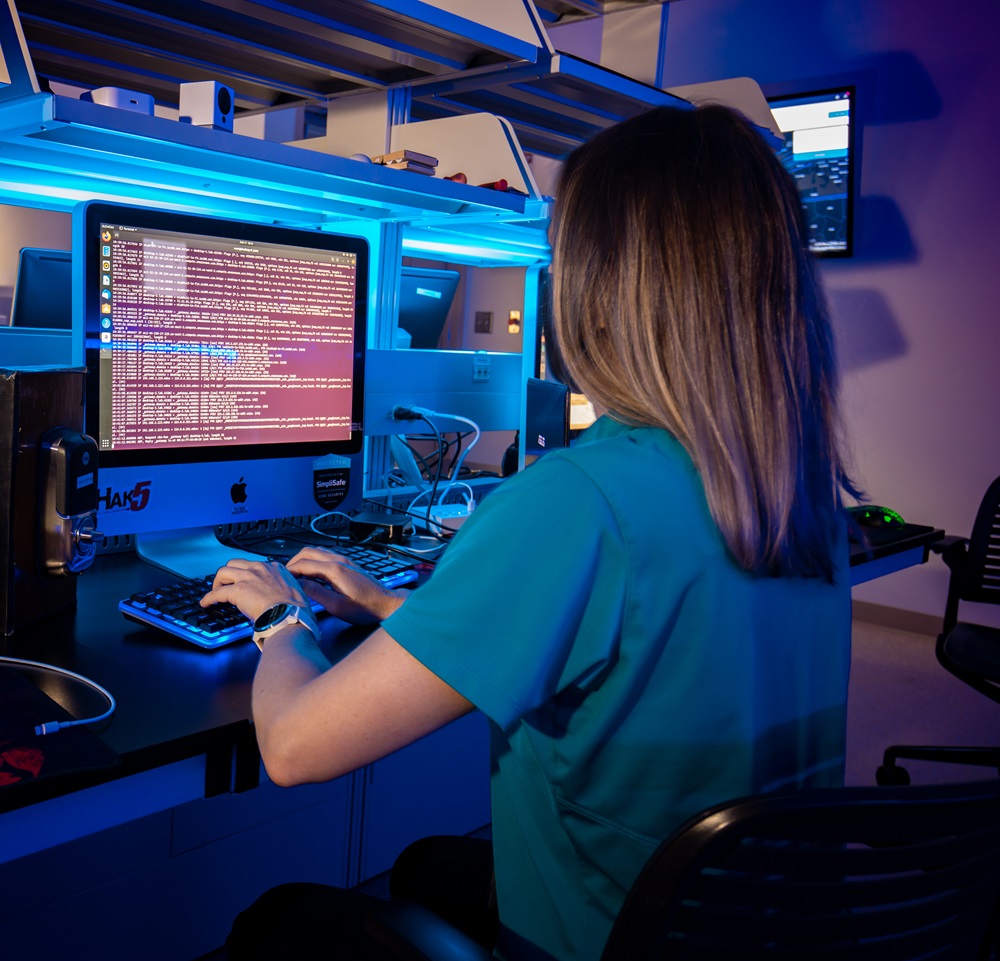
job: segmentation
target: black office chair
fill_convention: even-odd
[[[969,538],[947,537],[930,548],[941,555],[951,573],[942,630],[936,641],[936,658],[945,669],[982,694],[1000,703],[1000,629],[957,621],[960,601],[1000,604],[1000,476],[989,487],[981,503]],[[896,761],[901,758],[965,764],[1000,768],[1000,747],[967,747],[894,745],[884,751],[883,763],[876,772],[877,783],[884,785],[906,785],[910,776]]]
[[[603,961],[745,961],[760,959],[847,961],[986,961],[1000,952],[1000,780],[905,788],[841,788],[749,797],[718,805],[690,820],[657,848],[629,892],[601,957]],[[489,961],[491,954],[418,905],[388,903],[368,919],[369,930],[402,961]]]

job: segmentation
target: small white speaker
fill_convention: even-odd
[[[233,89],[215,81],[180,83],[179,107],[180,121],[199,126],[229,131],[233,131],[234,102],[235,98]]]

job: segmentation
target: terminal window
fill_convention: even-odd
[[[100,436],[102,448],[118,450],[345,440],[351,437],[357,254],[107,224],[101,224]]]

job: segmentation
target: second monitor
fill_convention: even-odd
[[[11,326],[32,328],[69,330],[72,325],[72,274],[71,251],[30,247],[20,249],[11,312]]]
[[[453,301],[460,276],[458,271],[450,269],[426,268],[403,265],[401,269],[398,326],[410,336],[409,347],[420,349],[437,349],[445,323]]]

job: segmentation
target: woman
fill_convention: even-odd
[[[412,593],[382,591],[325,551],[305,550],[288,564],[289,573],[310,578],[303,590],[341,618],[382,623],[352,655],[331,668],[305,627],[292,624],[266,640],[254,685],[254,717],[266,770],[281,785],[329,779],[376,759],[476,707],[489,718],[493,734],[493,843],[500,928],[495,951],[508,959],[597,959],[625,893],[657,842],[695,812],[727,798],[780,788],[834,785],[842,779],[851,609],[840,491],[849,489],[837,440],[835,359],[830,329],[802,232],[795,188],[758,132],[738,114],[714,105],[697,110],[654,109],[597,135],[566,161],[557,198],[553,335],[568,377],[605,414],[571,449],[550,454],[491,494],[456,536],[429,582]],[[278,602],[304,603],[300,589],[282,568],[236,560],[220,571],[205,604],[228,599],[254,618]]]

